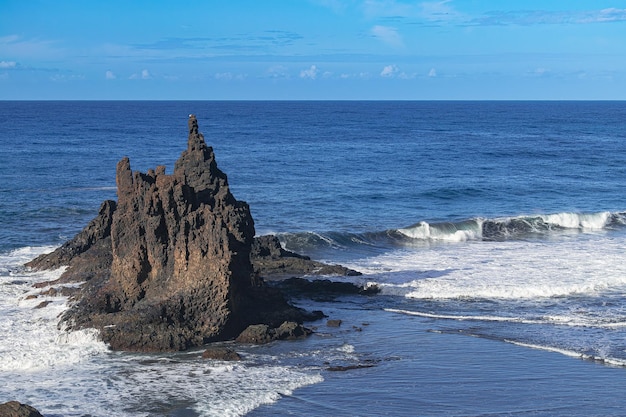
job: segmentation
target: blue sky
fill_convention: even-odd
[[[407,99],[411,100],[488,99],[626,99],[626,2],[622,0],[450,0],[428,1],[388,0],[169,0],[0,0],[0,99],[166,99],[219,100],[242,99]]]

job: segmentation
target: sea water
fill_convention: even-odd
[[[0,102],[0,130],[0,399],[31,403],[47,416],[352,415],[623,415],[626,359],[626,195],[626,102]],[[234,197],[250,203],[257,234],[277,233],[285,247],[330,263],[341,263],[364,273],[353,282],[378,285],[383,292],[376,297],[346,297],[334,302],[297,301],[304,307],[324,310],[330,317],[344,320],[339,329],[313,322],[317,332],[307,340],[256,347],[237,347],[244,359],[236,364],[201,360],[201,349],[177,354],[148,355],[110,352],[93,331],[65,332],[56,322],[68,303],[63,297],[28,297],[37,293],[32,284],[57,278],[62,271],[30,272],[21,265],[41,253],[50,251],[75,234],[96,215],[101,200],[115,199],[115,163],[124,156],[130,157],[132,169],[144,171],[165,164],[169,173],[186,144],[188,113],[195,113],[207,144],[214,147],[218,166],[227,173]],[[332,366],[354,366],[358,369],[337,373],[328,371]]]

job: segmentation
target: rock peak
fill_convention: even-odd
[[[252,248],[255,232],[253,220],[247,203],[236,200],[229,190],[226,176],[217,166],[212,148],[207,146],[199,130],[196,117],[192,114],[188,119],[189,129],[188,147],[176,162],[173,174],[168,175],[163,165],[147,172],[132,171],[129,158],[123,157],[117,165],[116,175],[118,202],[105,202],[96,218],[78,235],[51,254],[44,255],[30,262],[28,266],[43,269],[70,265],[61,278],[67,282],[84,282],[73,303],[62,319],[70,329],[97,328],[103,340],[116,350],[147,351],[182,350],[216,340],[233,339],[248,325],[261,323],[277,327],[285,321],[309,319],[313,316],[289,304],[278,290],[263,285],[251,262]],[[272,255],[272,251],[257,247],[256,252]]]
[[[236,335],[239,325],[239,299],[255,282],[250,256],[255,229],[248,205],[235,199],[229,189],[226,176],[217,166],[212,148],[206,145],[195,116],[190,114],[188,147],[176,162],[173,175],[166,175],[163,167],[143,173],[131,170],[130,161],[125,157],[117,164],[118,204],[112,219],[111,230],[112,261],[110,278],[92,297],[81,300],[80,320],[102,321],[103,338],[116,348],[135,350],[177,350],[200,345],[208,340]],[[160,336],[157,340],[152,333],[158,327]]]
[[[196,116],[193,114],[189,114],[188,127],[189,125],[189,134],[197,134],[198,132],[198,124]]]

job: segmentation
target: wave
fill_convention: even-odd
[[[611,366],[626,367],[626,360],[618,358],[608,357],[593,354],[578,352],[573,350],[551,346],[540,345],[536,344],[520,342],[512,340],[506,339],[504,341],[511,344],[523,347],[557,353],[570,357],[591,361]]]
[[[580,231],[585,232],[603,230],[626,226],[626,212],[619,212],[613,213],[605,211],[594,213],[577,213],[567,212],[550,214],[528,215],[489,219],[478,218],[457,222],[438,223],[430,224],[426,222],[421,222],[407,228],[398,229],[398,232],[412,239],[423,240],[463,241],[470,240],[507,240],[534,237],[569,231]]]
[[[488,322],[511,323],[538,325],[548,325],[583,328],[612,329],[625,327],[626,323],[622,321],[612,322],[608,319],[570,315],[545,315],[533,317],[511,316],[486,315],[482,314],[469,315],[465,314],[448,314],[392,308],[384,308],[383,310],[387,312],[432,319],[458,321]]]
[[[410,226],[396,229],[358,233],[332,231],[320,232],[279,233],[279,237],[287,249],[298,251],[306,251],[321,248],[343,249],[358,246],[368,247],[391,246],[408,246],[441,242],[446,243],[462,242],[475,240],[492,241],[539,239],[566,233],[585,233],[620,229],[626,227],[626,211],[618,212],[603,211],[594,213],[585,213],[565,212],[548,214],[526,215],[496,218],[474,218],[451,222],[431,222],[421,221]]]
[[[506,337],[502,338],[492,335],[478,334],[470,330],[461,333],[473,336],[498,340],[518,346],[528,348],[561,354],[568,357],[591,361],[606,365],[613,366],[626,367],[626,359],[613,356],[594,347],[584,348],[575,348],[562,346],[558,346],[559,342],[554,345],[546,343],[529,342],[511,339]],[[462,315],[440,314],[390,308],[384,308],[387,312],[420,317],[426,318],[461,321],[500,322],[534,325],[557,324],[560,320],[554,322],[552,317],[548,317],[533,319],[518,317],[467,315]],[[568,325],[575,326],[587,327],[590,325],[583,323],[569,323]],[[446,332],[439,330],[432,330],[438,332]]]
[[[518,317],[491,316],[471,315],[459,315],[439,314],[399,309],[385,308],[384,311],[401,314],[426,318],[440,319],[447,320],[470,321],[504,322],[509,322],[525,324],[545,324],[546,320],[534,319],[529,319]]]

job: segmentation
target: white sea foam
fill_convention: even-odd
[[[470,242],[452,247],[445,246],[423,250],[401,250],[366,259],[354,264],[355,268],[368,274],[366,278],[380,286],[383,293],[421,299],[529,299],[578,295],[595,295],[610,291],[626,291],[626,264],[623,260],[625,246],[624,241],[591,236],[585,239],[576,239],[540,242],[507,241],[501,242]]]
[[[424,312],[389,308],[384,311],[428,318],[455,320],[464,321],[480,321],[503,322],[508,322],[528,324],[544,324],[546,320],[534,320],[521,317],[489,316],[491,315],[455,315],[439,314]]]
[[[601,212],[597,213],[591,213],[587,214],[577,213],[561,213],[544,215],[538,216],[547,223],[559,226],[560,227],[574,229],[599,230],[603,229],[607,224],[610,218],[611,214],[610,212]]]
[[[345,343],[347,344],[344,344],[337,349],[338,351],[350,354],[352,354],[355,352],[355,348],[353,345],[349,344]]]
[[[54,248],[26,248],[0,255],[0,329],[0,380],[11,382],[0,385],[0,398],[16,399],[32,404],[46,415],[107,417],[113,415],[124,417],[171,415],[177,408],[192,408],[202,416],[242,416],[261,405],[271,403],[303,386],[323,381],[318,369],[310,369],[281,365],[261,356],[232,365],[217,361],[202,360],[199,352],[167,355],[138,355],[111,352],[98,338],[97,332],[89,329],[69,333],[57,327],[58,318],[68,306],[65,297],[38,297],[33,299],[26,297],[42,291],[33,289],[32,283],[57,279],[63,271],[30,272],[21,265],[37,255]],[[51,302],[45,308],[36,308],[42,301]],[[336,351],[344,356],[350,353]]]
[[[607,211],[595,213],[578,213],[566,212],[550,214],[528,215],[490,219],[478,218],[455,223],[430,223],[423,221],[415,225],[396,230],[400,233],[409,238],[421,241],[464,242],[470,240],[483,239],[483,233],[487,233],[487,237],[491,239],[496,238],[520,237],[527,233],[545,233],[549,231],[567,229],[586,232],[604,230],[612,219],[612,213]],[[496,231],[483,231],[483,227],[488,221],[490,228]],[[495,233],[494,237],[490,233]]]
[[[23,263],[42,253],[50,251],[52,247],[25,248],[2,255],[0,259],[3,271],[0,275],[0,328],[9,330],[0,333],[0,372],[8,371],[32,372],[47,369],[58,369],[84,360],[92,355],[106,351],[106,346],[97,340],[97,332],[87,330],[71,333],[57,329],[58,317],[67,309],[67,299],[63,297],[51,297],[37,295],[47,288],[35,289],[31,286],[35,283],[55,280],[62,274],[63,268],[52,271],[31,272],[22,267]],[[42,303],[49,303],[45,308],[36,308]]]
[[[605,357],[597,355],[592,355],[558,347],[543,345],[527,343],[510,340],[506,340],[504,341],[518,346],[558,353],[570,357],[599,362],[608,365],[624,367],[626,366],[626,360],[618,358],[609,357]]]
[[[426,222],[420,222],[419,224],[406,228],[398,229],[399,232],[410,238],[420,240],[435,240],[451,242],[461,242],[469,240],[480,239],[482,235],[481,230],[481,221],[477,220],[456,224],[444,224],[432,225]]]

